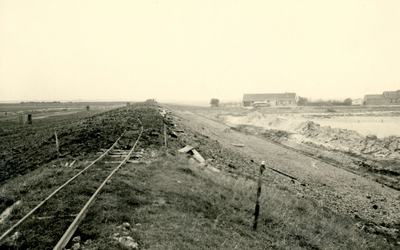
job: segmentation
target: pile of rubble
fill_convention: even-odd
[[[378,138],[374,135],[363,136],[355,131],[345,129],[333,128],[326,126],[321,126],[318,124],[311,121],[307,121],[299,128],[298,133],[293,135],[291,138],[300,142],[311,142],[325,147],[329,149],[333,149],[345,152],[350,152],[357,155],[366,155],[381,158],[389,158],[396,159],[400,158],[400,137],[392,136],[381,139]]]

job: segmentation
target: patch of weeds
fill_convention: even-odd
[[[16,201],[17,200],[13,197],[0,197],[0,214],[9,207],[13,205]]]
[[[192,176],[196,176],[194,172],[189,168],[178,168],[178,170],[183,172],[187,174]]]
[[[305,249],[317,250],[322,249],[317,246],[309,243],[309,240],[305,237],[301,235],[295,235],[291,237],[295,238],[299,243],[299,246],[302,247],[307,248]]]
[[[176,208],[187,212],[193,213],[196,214],[201,213],[205,216],[204,217],[209,219],[214,220],[220,213],[221,212],[216,205],[205,199],[195,194],[193,195],[186,195],[179,200],[179,206]]]

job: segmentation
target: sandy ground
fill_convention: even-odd
[[[393,135],[400,136],[400,117],[388,117],[333,117],[329,119],[321,119],[315,118],[311,120],[323,126],[330,126],[334,128],[339,128],[353,130],[365,136],[369,134],[373,134],[380,138],[381,138]]]
[[[276,130],[290,132],[289,140],[299,143],[311,143],[330,150],[337,150],[345,153],[349,152],[369,158],[390,159],[396,160],[400,159],[400,136],[392,136],[400,133],[400,126],[397,125],[400,121],[400,117],[374,116],[349,116],[352,114],[340,115],[336,116],[316,114],[292,114],[288,113],[278,114],[265,114],[256,110],[243,115],[221,114],[216,117],[229,126],[236,127],[239,125],[247,125],[254,126],[268,130]],[[204,116],[209,116],[203,112]],[[376,135],[381,135],[381,139]],[[356,132],[361,131],[362,133]]]
[[[173,113],[182,118],[183,122],[195,130],[216,140],[224,146],[250,157],[257,162],[265,161],[268,166],[296,177],[300,181],[294,181],[272,171],[266,171],[267,185],[275,186],[300,197],[313,199],[320,205],[330,208],[331,210],[378,224],[392,225],[382,229],[397,232],[393,225],[400,222],[400,209],[399,205],[400,195],[399,191],[384,186],[358,175],[306,156],[254,136],[231,130],[230,127],[217,120],[212,119],[187,111],[176,109]],[[234,147],[233,143],[241,143],[246,147]]]
[[[297,132],[303,122],[312,121],[321,125],[322,126],[329,126],[333,128],[338,128],[352,130],[364,136],[371,134],[375,135],[379,138],[381,138],[393,135],[400,136],[400,117],[380,116],[322,116],[312,116],[305,114],[279,115],[274,114],[270,115],[264,114],[256,111],[244,116],[239,116],[225,115],[221,116],[227,124],[235,125],[242,124],[258,126],[268,129],[273,129],[284,130],[292,132]]]

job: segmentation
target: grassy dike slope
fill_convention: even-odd
[[[331,212],[315,205],[312,201],[289,195],[278,189],[263,185],[258,231],[253,231],[252,226],[256,192],[256,182],[239,177],[234,178],[222,172],[217,173],[199,165],[186,155],[178,154],[174,149],[167,152],[158,151],[158,159],[148,164],[129,164],[123,167],[103,190],[89,210],[87,215],[74,235],[82,237],[80,249],[125,249],[117,238],[129,236],[138,244],[138,249],[391,249],[392,247],[379,235],[368,234],[358,229],[354,220]],[[51,249],[58,240],[57,232],[52,236],[40,236],[40,230],[56,223],[49,220],[32,220],[18,229],[22,236],[16,244],[6,244],[8,249]],[[31,193],[48,193],[51,187],[47,191],[48,176],[54,176],[55,168],[42,168],[17,178],[3,186],[2,195],[10,195],[24,185],[34,185],[41,188]],[[12,216],[19,217],[28,211],[22,207],[13,211]],[[128,227],[121,226],[126,222],[130,223]],[[67,249],[71,248],[73,243],[69,242]]]
[[[215,173],[191,161],[184,155],[177,155],[173,152],[161,155],[158,160],[148,165],[129,165],[120,171],[114,182],[107,186],[94,209],[93,214],[103,214],[104,218],[87,218],[91,223],[85,225],[76,232],[84,239],[92,239],[86,249],[117,249],[118,244],[111,236],[122,233],[130,235],[139,245],[140,249],[391,249],[382,237],[368,234],[357,229],[353,220],[323,209],[306,200],[290,196],[275,188],[263,187],[261,209],[258,232],[252,229],[256,185],[254,181],[231,177],[221,172]],[[124,222],[129,222],[132,226],[130,230],[122,232],[115,229]]]

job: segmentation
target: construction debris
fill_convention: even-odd
[[[220,170],[214,167],[210,166],[207,167],[207,168],[214,172],[220,172]]]
[[[205,159],[194,149],[192,149],[193,154],[195,159],[199,161],[200,163],[204,163],[205,161]]]
[[[0,224],[2,224],[11,214],[11,213],[15,207],[19,206],[21,203],[20,199],[19,201],[16,202],[11,206],[4,210],[4,211],[0,216]]]
[[[75,159],[69,166],[70,167],[74,166],[73,165],[76,161]]]
[[[191,151],[192,152],[195,159],[199,162],[203,164],[205,163],[205,159],[200,155],[200,153],[191,146],[188,145],[183,148],[179,150],[178,151],[182,153],[187,153]]]
[[[170,131],[170,133],[171,137],[176,138],[178,138],[178,136],[174,131]]]
[[[193,149],[193,147],[188,145],[183,148],[179,150],[178,151],[182,153],[187,153]]]

